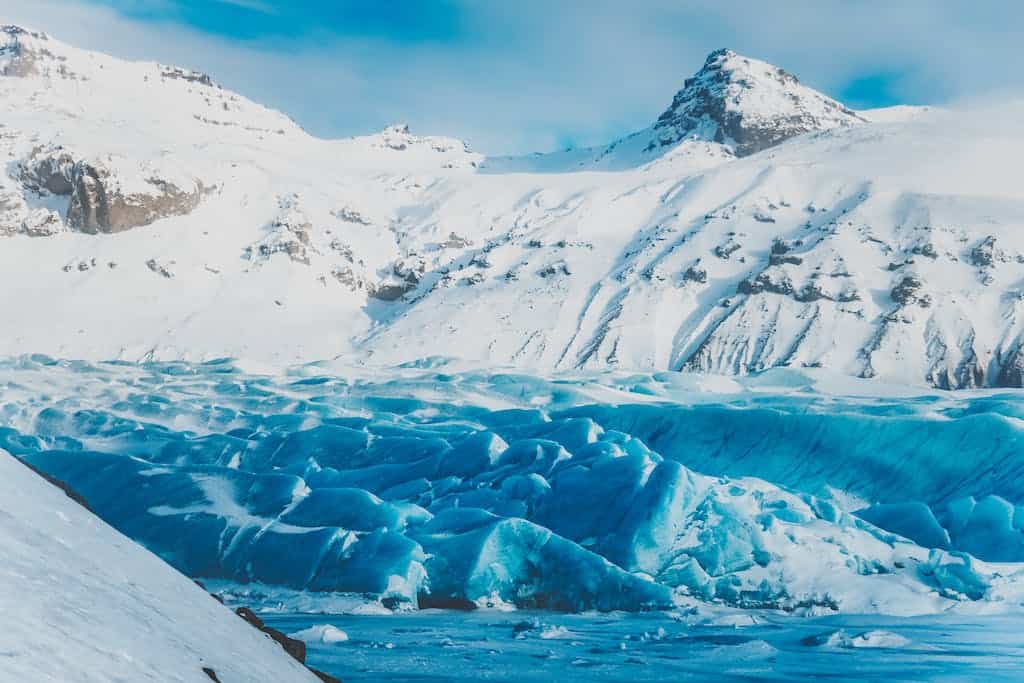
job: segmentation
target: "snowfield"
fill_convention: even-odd
[[[106,525],[59,490],[6,453],[0,451],[0,545],[3,549],[0,570],[0,610],[6,621],[0,637],[0,680],[11,681],[94,683],[124,681],[211,683],[203,668],[210,668],[223,683],[250,683],[254,681],[311,682],[317,679],[276,644],[210,597],[193,582]]]
[[[182,571],[256,604],[308,608],[321,595],[324,609],[345,594],[387,607],[542,608],[568,611],[669,609],[704,603],[812,614],[853,613],[913,614],[1018,610],[1024,598],[1024,477],[1020,466],[1021,408],[1017,393],[984,391],[958,395],[900,390],[879,399],[862,396],[881,384],[780,370],[740,382],[676,373],[564,373],[545,380],[513,371],[395,368],[386,373],[314,365],[298,366],[281,375],[248,375],[226,361],[207,363],[94,364],[25,357],[2,362],[1,447],[75,488],[101,516]]]
[[[1022,385],[1021,327],[1024,199],[1011,162],[1024,154],[1018,102],[960,112],[908,107],[855,113],[771,65],[727,51],[714,52],[650,127],[601,148],[508,158],[484,158],[456,139],[415,135],[402,126],[347,140],[316,140],[285,117],[217,86],[208,76],[163,65],[126,62],[69,47],[43,34],[5,26],[0,33],[0,147],[9,160],[0,178],[0,273],[5,291],[3,354],[39,353],[89,359],[205,360],[227,356],[277,365],[339,357],[383,366],[439,355],[539,370],[610,367],[743,374],[777,366],[820,367],[855,376],[955,388]]]

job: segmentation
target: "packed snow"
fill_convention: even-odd
[[[5,621],[0,637],[0,681],[64,682],[89,683],[132,681],[211,683],[207,668],[223,683],[249,683],[253,681],[311,682],[316,680],[310,672],[184,576],[95,517],[51,483],[0,450],[0,609]]]
[[[844,374],[943,387],[1020,386],[1024,380],[1019,266],[1024,259],[1022,191],[1010,162],[1024,155],[1019,103],[1008,102],[961,112],[911,106],[855,113],[773,66],[729,51],[714,52],[649,128],[598,149],[489,160],[454,138],[415,135],[402,125],[347,140],[318,140],[285,117],[220,87],[208,75],[158,64],[126,62],[70,47],[42,33],[7,26],[0,30],[0,152],[10,159],[0,180],[0,277],[9,297],[0,354],[46,353],[59,357],[204,361],[225,356],[280,365],[337,357],[384,366],[442,355],[539,371],[609,367],[744,374],[778,366],[825,367]]]
[[[821,373],[776,372],[725,385],[688,374],[567,373],[543,379],[515,372],[396,368],[386,374],[307,364],[277,375],[246,374],[229,362],[128,364],[69,362],[24,357],[0,362],[2,447],[78,490],[100,515],[188,575],[233,586],[270,587],[265,600],[253,589],[253,601],[274,604],[273,590],[358,595],[391,607],[538,607],[568,611],[668,609],[697,602],[805,613],[923,614],[949,610],[1014,609],[1024,600],[1023,478],[1016,455],[1021,443],[1019,396],[986,390],[961,396],[923,391],[870,399],[859,394],[864,384]]]

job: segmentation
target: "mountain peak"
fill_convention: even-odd
[[[864,123],[863,119],[842,104],[804,85],[792,74],[771,64],[741,55],[730,49],[719,49],[709,54],[700,70],[685,82],[668,109],[660,115],[653,129],[659,134],[650,144],[651,149],[673,145],[686,138],[691,137],[730,145],[738,157],[753,154],[800,134]]]
[[[16,25],[1,25],[0,30],[0,76],[27,76],[36,73],[36,64],[38,53],[32,46],[33,42],[49,40],[46,34],[32,31]]]

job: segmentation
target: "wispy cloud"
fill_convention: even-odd
[[[398,3],[339,0],[326,4],[276,0],[131,0],[5,0],[0,17],[32,23],[67,41],[130,58],[156,59],[208,71],[224,85],[284,111],[318,135],[346,135],[372,131],[398,120],[408,121],[415,130],[459,136],[487,153],[549,149],[567,141],[595,144],[650,123],[711,49],[727,46],[786,67],[811,85],[837,96],[852,96],[858,106],[895,102],[942,103],[995,90],[1024,90],[1024,72],[1018,69],[1018,27],[1024,19],[1024,4],[918,0],[780,0],[769,7],[756,0],[637,0],[628,4],[617,0],[521,0],[511,3],[470,0],[408,0]]]
[[[213,1],[269,15],[276,15],[279,13],[277,8],[267,2],[262,2],[259,0],[215,0]]]

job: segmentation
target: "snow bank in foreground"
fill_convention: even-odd
[[[0,609],[5,622],[0,634],[0,680],[41,682],[166,681],[210,683],[204,668],[210,668],[223,683],[246,683],[252,681],[314,681],[314,677],[276,645],[149,552],[129,541],[9,455],[0,451]]]
[[[224,361],[207,364],[94,365],[21,358],[0,367],[9,387],[1,405],[0,446],[72,484],[103,517],[189,575],[241,584],[374,596],[386,603],[431,607],[514,606],[574,610],[642,610],[697,600],[801,612],[931,613],[965,600],[1003,606],[1021,604],[1024,565],[987,563],[977,558],[1018,560],[1002,553],[1021,532],[1012,514],[1023,481],[1014,454],[1021,437],[1015,395],[981,394],[952,399],[933,394],[873,399],[817,393],[808,378],[793,374],[732,383],[719,395],[680,375],[595,375],[541,379],[520,374],[451,373],[408,369],[374,377],[365,371],[329,374],[310,366],[281,377],[246,375]],[[970,508],[956,501],[972,494],[981,498]]]

